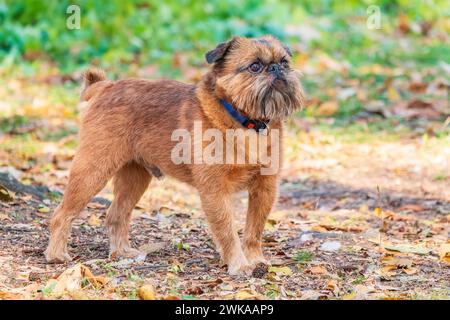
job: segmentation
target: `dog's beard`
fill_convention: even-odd
[[[218,85],[225,89],[226,93],[231,99],[234,106],[243,112],[252,119],[269,120],[281,120],[287,117],[295,111],[303,106],[303,90],[300,83],[298,75],[295,71],[289,71],[284,78],[274,80],[273,77],[265,75],[252,76],[246,75],[228,75],[218,79]]]

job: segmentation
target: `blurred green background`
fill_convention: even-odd
[[[70,72],[93,62],[109,67],[134,63],[141,65],[156,64],[166,72],[174,72],[172,65],[174,54],[180,53],[186,55],[189,63],[198,64],[203,63],[203,53],[219,42],[236,35],[253,37],[269,33],[312,53],[316,50],[325,52],[336,58],[349,60],[355,66],[375,62],[393,64],[404,59],[417,60],[431,65],[439,62],[439,58],[448,61],[450,54],[449,44],[437,39],[427,44],[427,49],[420,45],[412,50],[406,50],[399,45],[398,37],[386,38],[383,33],[391,34],[398,28],[399,20],[403,20],[405,31],[411,31],[411,37],[419,37],[429,32],[428,28],[434,27],[448,34],[449,28],[450,3],[444,0],[430,1],[413,0],[381,1],[342,1],[320,0],[292,1],[256,0],[202,1],[186,0],[162,2],[149,0],[73,1],[2,0],[0,4],[0,57],[5,63],[30,62],[38,60],[48,60],[56,62],[63,72]],[[380,7],[382,33],[366,28],[366,10],[372,3]],[[69,31],[66,26],[67,9],[70,4],[77,4],[81,10],[81,29]]]
[[[78,112],[77,106],[81,72],[89,65],[96,65],[106,70],[112,79],[134,76],[148,78],[170,78],[195,83],[207,69],[203,54],[218,43],[236,35],[252,37],[270,33],[278,37],[292,48],[295,54],[293,65],[303,73],[302,81],[308,98],[308,107],[289,121],[293,128],[304,132],[313,128],[350,141],[385,138],[395,139],[406,135],[432,137],[448,139],[448,128],[450,75],[450,2],[445,0],[347,1],[316,0],[296,1],[253,0],[207,1],[182,0],[178,1],[156,1],[152,0],[70,1],[0,0],[0,124],[4,149],[9,154],[18,148],[26,153],[33,153],[37,141],[57,141],[77,131]],[[80,29],[70,30],[65,26],[68,18],[67,7],[72,4],[78,5],[81,11]],[[380,29],[371,29],[367,27],[369,5],[376,5],[381,14]],[[41,119],[47,123],[31,130]]]

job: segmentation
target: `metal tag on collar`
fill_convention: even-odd
[[[268,128],[269,130],[268,124],[262,121],[258,121],[257,131],[256,129],[256,131],[260,134],[264,135],[268,135]]]
[[[258,130],[258,132],[259,134],[267,136],[269,133],[269,127],[267,126],[263,129]]]

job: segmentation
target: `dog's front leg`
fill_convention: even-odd
[[[213,192],[204,190],[200,190],[202,205],[204,211],[212,233],[214,241],[220,252],[223,260],[228,266],[228,272],[232,275],[250,275],[253,269],[244,255],[238,235],[234,225],[234,220],[231,203],[231,196],[218,192]]]
[[[268,216],[277,196],[277,185],[278,181],[276,175],[262,175],[253,181],[249,189],[249,200],[246,224],[244,232],[243,244],[244,252],[249,263],[253,266],[259,263],[269,264],[263,255],[261,245],[263,229]]]

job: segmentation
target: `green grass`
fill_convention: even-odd
[[[297,261],[299,263],[306,263],[312,261],[314,257],[314,255],[312,252],[306,251],[298,251],[293,258],[293,260]]]

